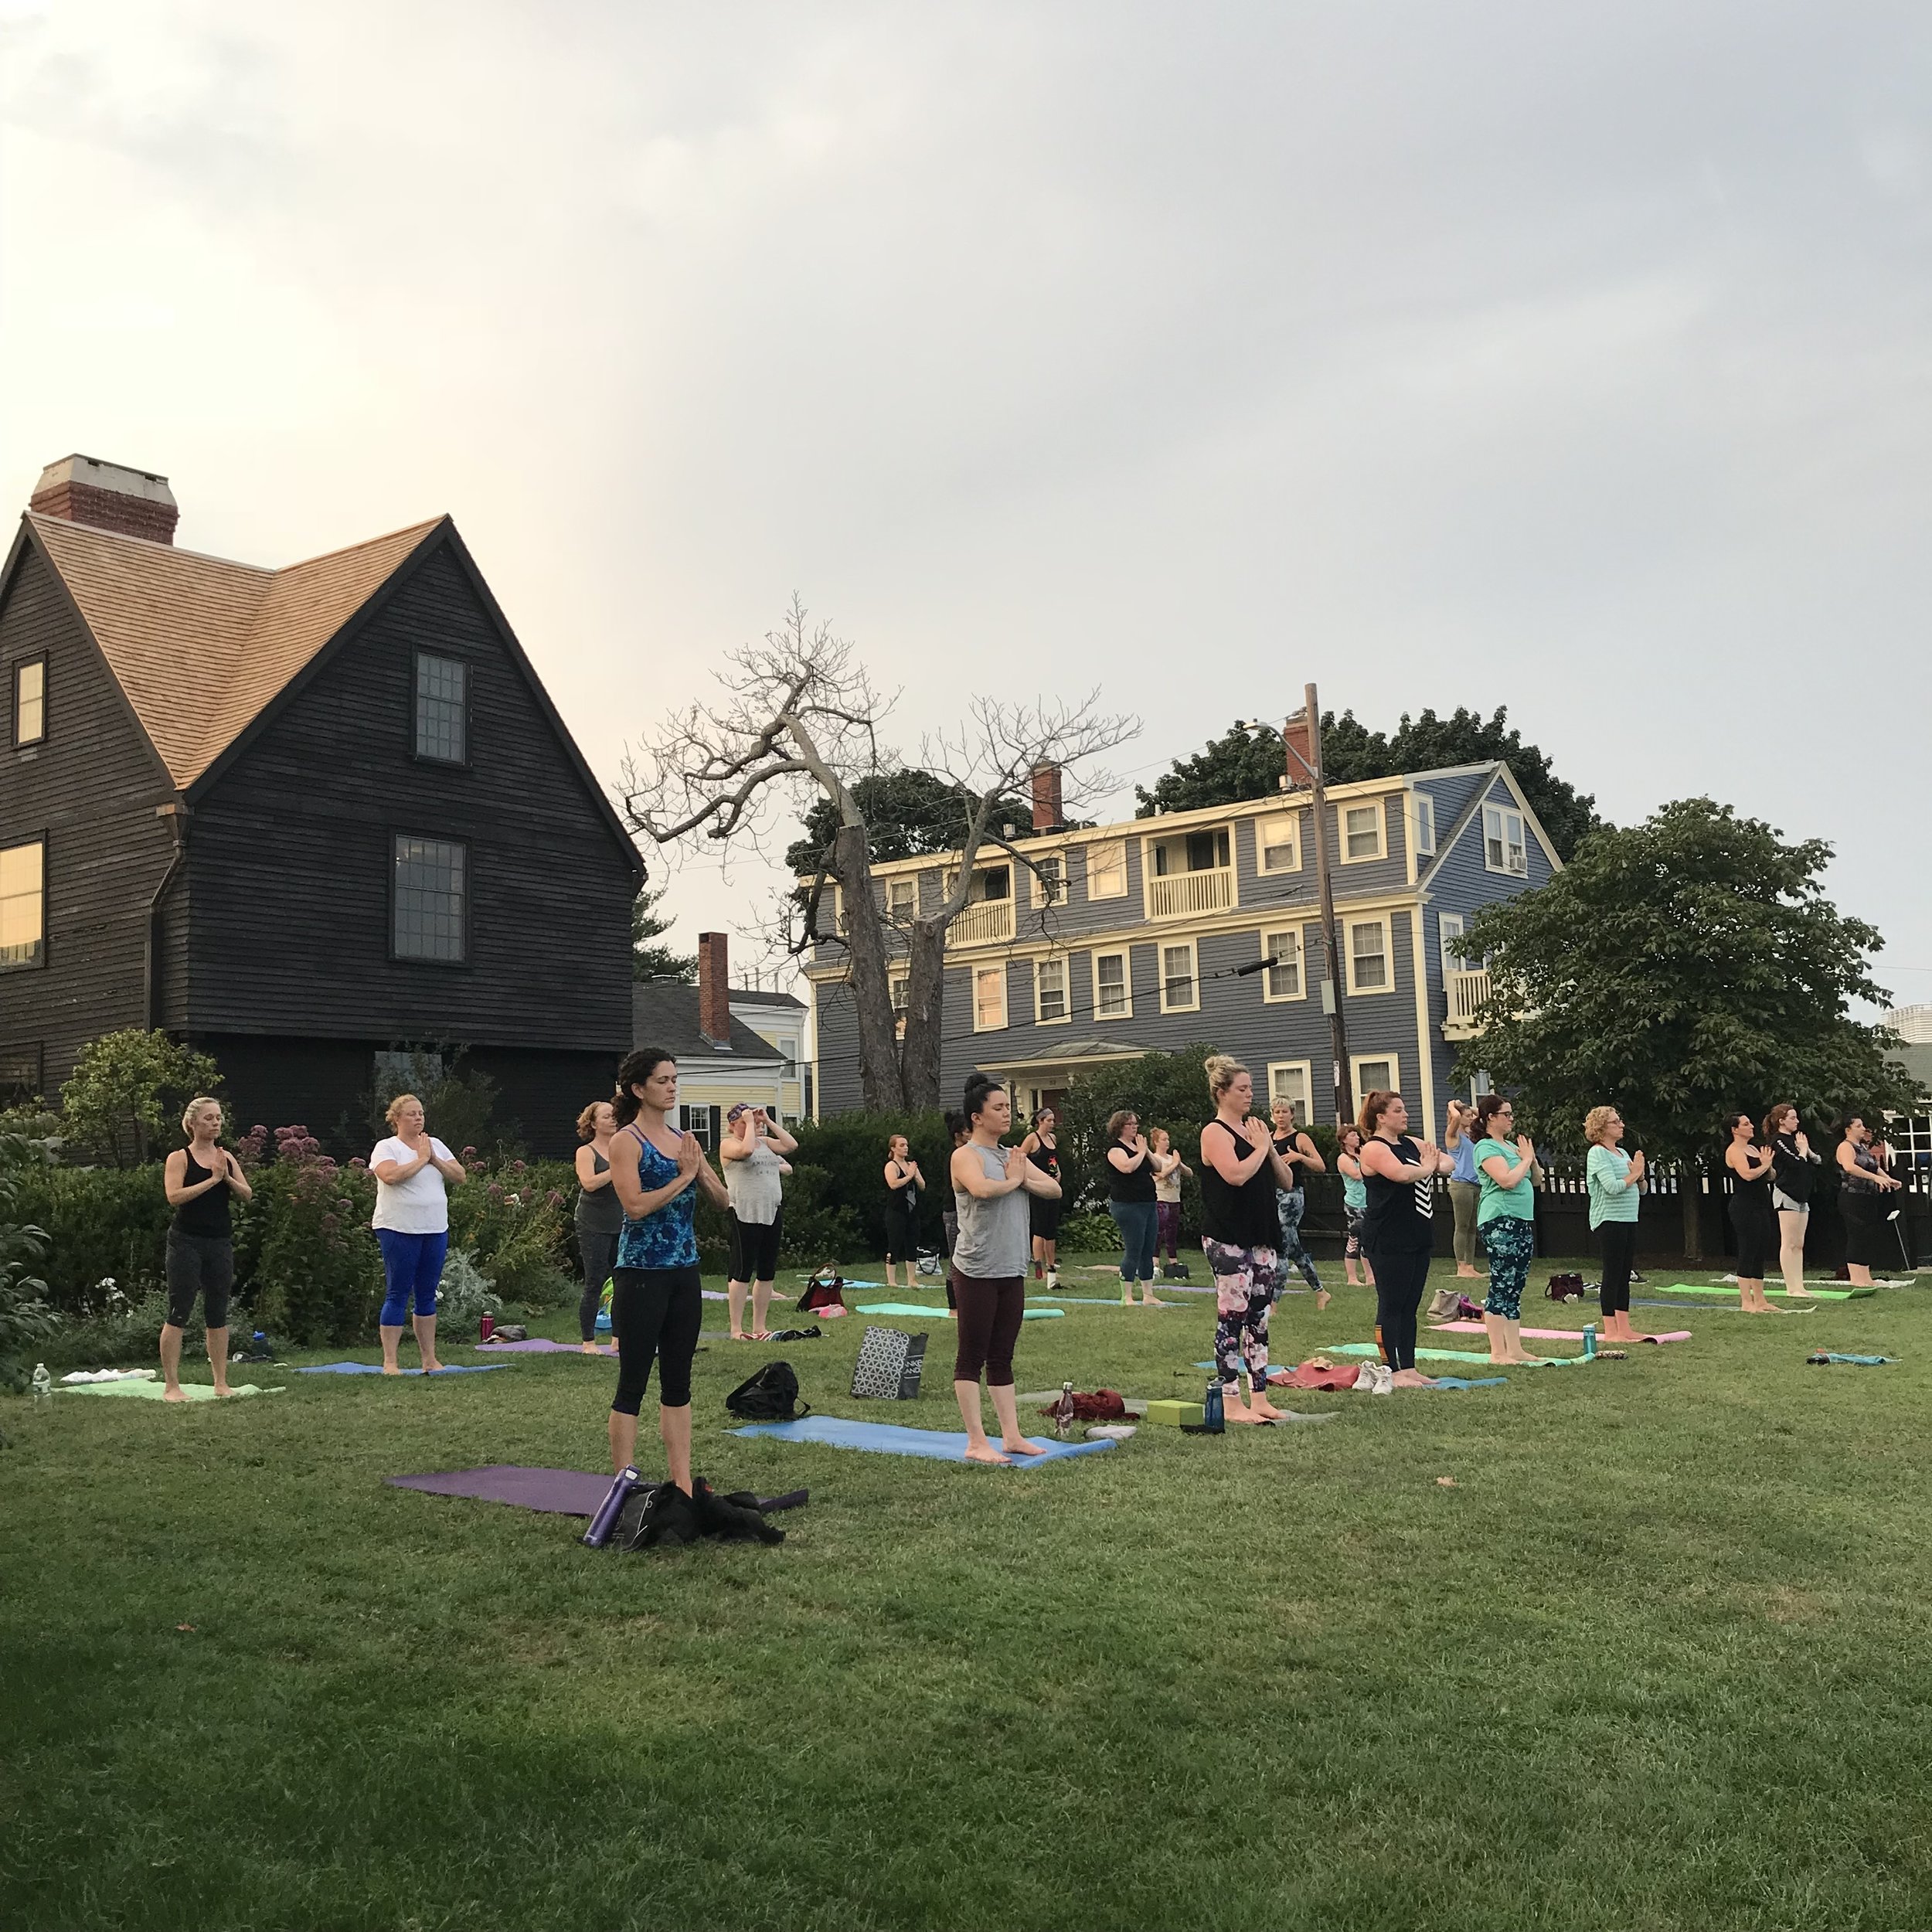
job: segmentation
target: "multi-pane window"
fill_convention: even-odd
[[[1038,960],[1036,963],[1036,1022],[1043,1023],[1066,1019],[1068,1015],[1066,961],[1063,957]]]
[[[1439,915],[1439,938],[1444,972],[1447,974],[1468,970],[1468,963],[1461,952],[1461,943],[1465,925],[1465,917],[1463,914],[1447,913]]]
[[[916,880],[911,878],[893,877],[888,880],[886,888],[889,917],[896,923],[910,923],[916,914],[917,892]]]
[[[461,842],[399,834],[393,841],[393,948],[397,958],[461,964],[467,957],[468,896],[467,849]]]
[[[1351,992],[1361,992],[1388,989],[1390,985],[1386,923],[1379,920],[1354,923],[1350,928]]]
[[[1308,1063],[1275,1063],[1267,1067],[1270,1107],[1284,1101],[1294,1106],[1297,1123],[1305,1124],[1308,1120],[1310,1070]]]
[[[1365,805],[1345,808],[1343,815],[1343,855],[1345,860],[1354,861],[1379,858],[1383,852],[1383,808],[1379,801]]]
[[[1412,794],[1414,832],[1414,849],[1418,856],[1433,856],[1436,849],[1434,807],[1433,798],[1425,793]]]
[[[707,1151],[715,1151],[714,1121],[717,1110],[707,1104],[680,1106],[680,1122],[682,1128]]]
[[[44,658],[36,658],[15,665],[13,679],[13,743],[18,747],[39,743],[46,736],[46,661]]]
[[[1124,896],[1128,890],[1127,854],[1125,840],[1111,840],[1092,845],[1087,848],[1087,890],[1089,900],[1102,900]]]
[[[1527,869],[1523,815],[1519,811],[1494,805],[1485,805],[1483,810],[1485,869],[1519,876],[1526,876]]]
[[[1003,964],[976,968],[973,984],[975,1030],[999,1030],[1006,1026],[1006,969]]]
[[[1196,1004],[1196,954],[1192,941],[1163,945],[1161,948],[1162,973],[1162,1008],[1164,1012],[1192,1009]]]
[[[892,974],[889,978],[889,999],[894,1017],[895,1037],[903,1039],[909,1005],[910,978],[906,974]]]
[[[1302,983],[1298,931],[1291,929],[1264,934],[1264,955],[1270,962],[1265,972],[1266,997],[1272,1000],[1296,998],[1301,997]]]
[[[1394,1091],[1399,1090],[1399,1066],[1396,1056],[1359,1056],[1353,1061],[1355,1092],[1359,1098],[1374,1091]]]
[[[12,970],[39,966],[45,959],[45,852],[43,842],[38,840],[0,850],[0,970]]]
[[[1128,970],[1128,954],[1124,951],[1097,954],[1094,957],[1095,992],[1095,1015],[1097,1019],[1131,1018],[1131,1008]]]
[[[1291,872],[1299,869],[1298,832],[1296,814],[1283,814],[1265,818],[1257,822],[1259,870],[1264,874]]]
[[[468,665],[463,662],[425,652],[417,653],[413,748],[418,758],[458,765],[468,763]]]
[[[1034,860],[1032,903],[1041,906],[1064,903],[1066,897],[1064,857],[1056,854]]]
[[[43,1094],[43,1049],[41,1043],[0,1047],[0,1105],[11,1107],[29,1104],[39,1100]]]

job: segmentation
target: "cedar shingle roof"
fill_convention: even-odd
[[[264,570],[29,512],[28,518],[178,788],[189,787],[372,597],[443,519],[434,519],[278,570]]]

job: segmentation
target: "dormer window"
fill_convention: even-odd
[[[426,761],[460,766],[468,764],[468,665],[461,661],[420,651],[415,655],[413,747],[415,757]]]

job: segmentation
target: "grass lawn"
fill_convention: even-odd
[[[733,1437],[721,1398],[771,1351],[711,1337],[697,1364],[697,1468],[722,1488],[811,1488],[781,1548],[708,1546],[634,1558],[581,1549],[573,1520],[392,1489],[386,1475],[503,1461],[600,1468],[614,1366],[557,1355],[438,1383],[244,1371],[286,1394],[187,1407],[73,1396],[0,1403],[0,1920],[11,1928],[301,1928],[1085,1927],[1896,1928],[1932,1924],[1925,1747],[1932,1719],[1932,1481],[1927,1453],[1932,1295],[1921,1287],[1791,1317],[1747,1318],[1720,1304],[1635,1312],[1693,1341],[1468,1393],[1277,1397],[1342,1415],[1334,1425],[1196,1438],[1147,1427],[1117,1450],[1026,1471],[985,1470]],[[1022,1335],[1019,1383],[1199,1397],[1212,1301],[1163,1313],[1080,1305]],[[945,1324],[939,1321],[917,1405],[855,1404],[844,1396],[863,1318],[783,1349],[816,1410],[954,1428]],[[1348,1290],[1321,1315],[1300,1294],[1277,1311],[1277,1359],[1370,1335],[1370,1298]],[[1882,1369],[1806,1367],[1814,1345],[1905,1358]],[[1106,1294],[1105,1277],[1067,1272],[1069,1292]]]

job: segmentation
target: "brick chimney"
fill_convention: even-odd
[[[118,533],[172,545],[179,512],[166,478],[74,454],[45,468],[28,506],[36,512]]]
[[[1031,775],[1032,830],[1038,834],[1060,830],[1065,825],[1062,801],[1062,771],[1057,764],[1043,763],[1033,767]]]
[[[1314,761],[1315,750],[1309,722],[1304,713],[1287,721],[1284,729],[1284,763],[1289,789],[1306,789],[1311,783],[1310,768]]]
[[[728,948],[728,934],[719,931],[698,934],[699,1010],[700,1030],[713,1043],[728,1044],[730,1035]]]

